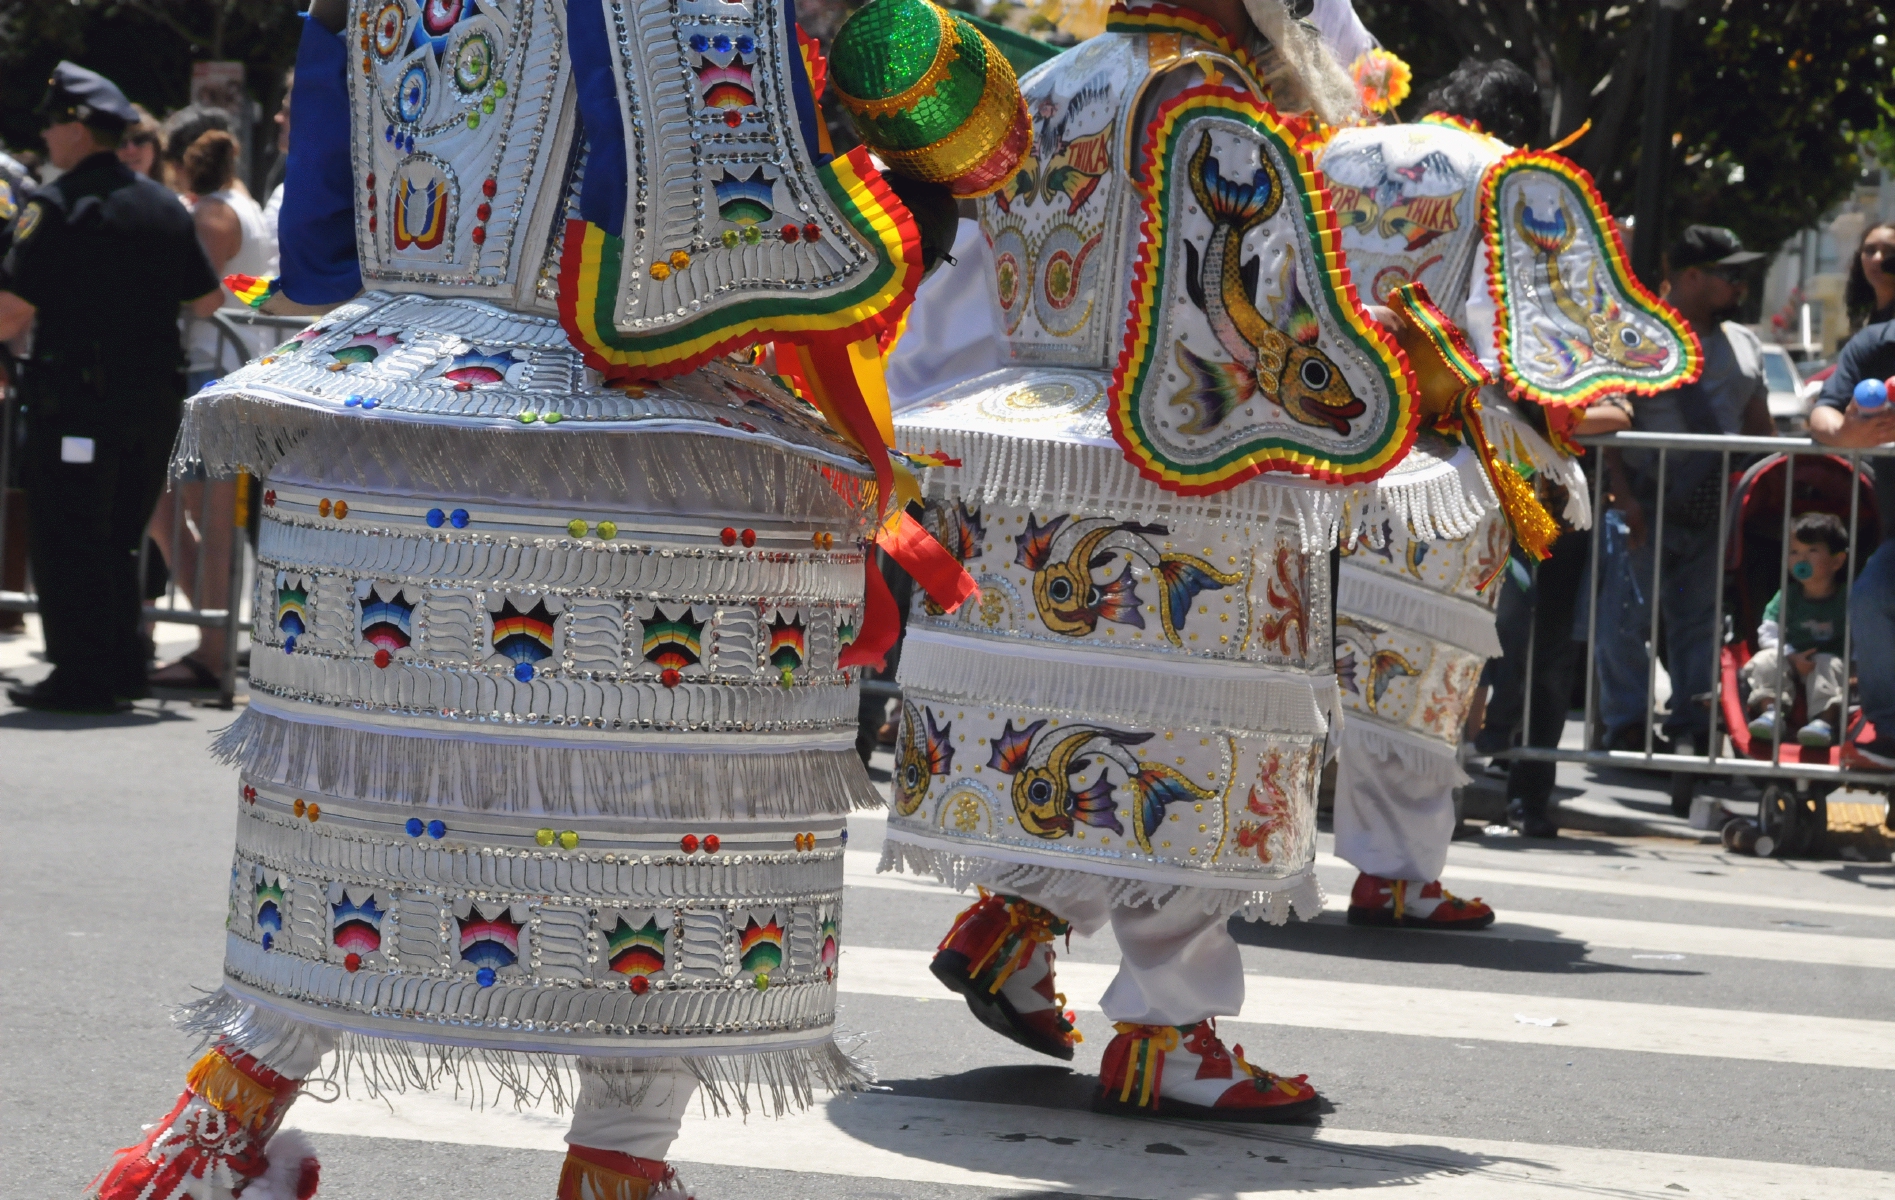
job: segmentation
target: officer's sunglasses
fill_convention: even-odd
[[[1741,266],[1725,266],[1712,264],[1699,268],[1734,286],[1745,285],[1748,281],[1748,274],[1745,268]]]

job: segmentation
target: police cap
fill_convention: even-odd
[[[49,124],[76,120],[104,130],[118,131],[138,121],[139,115],[117,86],[100,74],[63,60],[57,64],[48,82],[48,92],[34,112]]]

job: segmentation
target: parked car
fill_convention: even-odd
[[[1814,393],[1806,395],[1796,366],[1784,346],[1766,343],[1762,347],[1762,363],[1765,380],[1769,388],[1768,405],[1770,414],[1780,433],[1802,433],[1805,428]]]

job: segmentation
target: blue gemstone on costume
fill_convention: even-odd
[[[273,934],[269,932],[265,932],[262,937],[261,944],[263,949],[267,951],[271,949],[273,944]]]
[[[428,823],[427,830],[428,835],[432,838],[438,840],[444,837],[446,831],[446,827],[443,821],[436,819]]]
[[[362,408],[366,410],[378,407],[381,402],[377,397],[364,397],[361,401]]]
[[[417,837],[421,836],[425,828],[424,824],[420,818],[416,817],[412,817],[407,820],[405,827],[406,831],[410,837]]]
[[[446,514],[439,508],[429,509],[425,519],[430,528],[439,528],[446,522]]]
[[[736,46],[739,52],[745,54],[749,54],[753,52],[755,48],[755,41],[750,35],[740,35],[736,41]]]
[[[846,827],[841,832],[840,836],[842,843],[846,844],[849,837],[849,833]]]
[[[393,142],[395,134],[393,123],[386,125],[384,136],[387,142]]]
[[[702,53],[708,48],[708,41],[704,35],[700,33],[691,35],[688,45],[692,51]]]
[[[218,385],[222,381],[219,379],[211,379],[201,386],[200,391],[206,391]]]
[[[344,402],[345,406],[350,407],[354,407],[363,403],[363,398],[359,395],[349,395]]]
[[[535,669],[532,663],[522,662],[517,664],[513,670],[514,677],[520,682],[524,683],[529,682],[534,678]]]
[[[449,516],[450,523],[457,529],[466,527],[469,522],[469,515],[466,509],[456,508]]]
[[[284,653],[294,653],[296,648],[297,638],[294,634],[285,639],[283,646]]]
[[[476,973],[476,980],[481,987],[492,987],[496,980],[496,973],[491,967],[482,967]]]
[[[712,42],[713,49],[720,53],[728,51],[731,47],[731,39],[726,35],[719,34],[715,37]]]

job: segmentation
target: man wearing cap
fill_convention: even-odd
[[[137,556],[165,471],[181,412],[184,362],[177,324],[181,305],[202,316],[218,308],[222,293],[187,213],[164,187],[131,171],[115,155],[118,138],[138,115],[113,82],[69,62],[59,63],[40,108],[49,160],[64,173],[20,208],[0,271],[0,340],[10,339],[36,322],[34,348],[21,379],[29,426],[22,474],[29,501],[29,549],[52,674],[35,687],[8,690],[14,703],[33,708],[85,712],[111,711],[145,692]]]
[[[1695,224],[1686,228],[1667,254],[1666,298],[1690,324],[1703,348],[1703,372],[1698,382],[1639,400],[1633,414],[1634,431],[1712,435],[1774,436],[1759,340],[1749,329],[1730,321],[1747,295],[1750,266],[1764,256],[1744,250],[1738,237],[1728,228]],[[1723,487],[1717,454],[1672,453],[1664,474],[1664,525],[1658,593],[1664,620],[1664,658],[1672,683],[1673,700],[1664,735],[1705,745],[1714,659],[1711,640],[1716,588],[1717,517]],[[1651,626],[1645,593],[1651,587],[1654,545],[1650,523],[1658,511],[1659,461],[1655,451],[1608,452],[1605,463],[1614,514],[1608,514],[1607,554],[1618,544],[1631,569],[1603,567],[1596,657],[1601,676],[1601,715],[1613,745],[1644,750],[1649,662],[1644,642]]]

